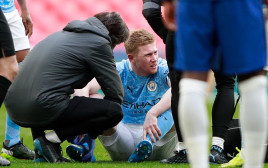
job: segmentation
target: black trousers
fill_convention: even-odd
[[[234,119],[229,123],[229,127],[226,134],[224,145],[224,151],[226,154],[229,160],[233,157],[238,153],[236,149],[234,148],[239,147],[237,148],[241,149],[241,130],[239,122],[239,119]],[[264,144],[263,147],[266,148],[265,163],[268,163],[268,148],[267,144]]]
[[[74,97],[71,101],[68,107],[54,122],[47,125],[43,127],[38,127],[32,128],[33,140],[40,136],[43,136],[45,130],[54,130],[62,142],[67,139],[67,140],[71,141],[74,137],[78,135],[87,133],[90,137],[94,139],[103,132],[102,131],[115,126],[120,122],[123,117],[121,106],[117,103],[108,100],[102,99],[98,99],[82,97]]]
[[[174,32],[170,31],[169,31],[166,38],[166,57],[169,70],[169,74],[171,85],[171,91],[172,95],[171,100],[171,106],[172,114],[177,133],[178,139],[179,142],[183,142],[183,138],[182,137],[178,120],[178,110],[179,92],[179,83],[181,78],[182,72],[179,72],[175,70],[173,66],[174,62]]]
[[[2,56],[6,56],[6,57],[15,55],[15,51],[12,37],[10,29],[5,17],[0,7],[0,58],[4,57]]]
[[[216,97],[213,104],[212,111],[212,132],[213,136],[219,137],[224,139],[228,128],[228,126],[233,116],[235,111],[234,106],[234,92],[235,80],[235,76],[226,76],[219,72],[214,72],[215,79],[217,92]]]

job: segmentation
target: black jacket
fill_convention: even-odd
[[[92,17],[84,21],[80,21],[76,20],[69,23],[64,29],[51,35],[36,45],[26,58],[22,65],[18,75],[8,91],[5,102],[7,110],[12,120],[19,125],[28,127],[34,127],[43,126],[53,121],[67,108],[70,101],[70,95],[76,89],[83,88],[91,79],[95,77],[100,85],[105,95],[106,99],[122,104],[123,90],[120,78],[116,69],[109,33],[105,26],[96,18]]]
[[[166,57],[170,73],[172,73],[173,69],[174,57],[174,42],[175,36],[174,32],[167,29],[164,25],[163,19],[161,11],[161,3],[164,1],[162,0],[144,0],[143,9],[142,14],[143,12],[143,15],[151,27],[158,36],[162,39],[164,44],[166,44]]]

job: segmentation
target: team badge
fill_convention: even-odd
[[[156,85],[155,81],[150,81],[149,83],[148,81],[147,88],[148,90],[152,92],[156,90],[157,88],[157,83]]]

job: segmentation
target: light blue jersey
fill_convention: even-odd
[[[168,81],[169,83],[168,73],[169,73],[167,64],[166,60],[159,58],[158,65],[158,70],[156,74],[150,75],[146,77],[138,76],[133,72],[128,59],[120,62],[116,64],[117,69],[120,75],[124,89],[124,95],[122,107],[124,114],[123,123],[136,124],[143,124],[147,113],[154,105],[158,103],[161,98],[166,92],[169,88]],[[171,108],[167,112],[171,113]]]
[[[13,11],[17,8],[15,8],[14,0],[0,0],[0,6],[3,12],[4,13],[8,13]]]

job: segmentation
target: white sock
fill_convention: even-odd
[[[244,168],[263,168],[264,156],[267,149],[263,147],[266,142],[267,132],[267,123],[266,119],[267,115],[267,99],[266,95],[267,91],[266,89],[267,85],[267,80],[266,76],[259,75],[251,78],[239,83],[239,87],[241,94],[241,109],[240,115],[242,131],[243,131],[244,149]]]
[[[186,149],[186,146],[184,142],[179,142],[178,147],[178,149],[176,150],[180,151]]]
[[[117,130],[116,132],[109,136],[99,135],[98,137],[100,141],[101,141],[104,146],[110,146],[115,143],[115,142],[118,138],[119,134]]]
[[[208,161],[208,121],[206,105],[206,90],[207,86],[206,82],[198,80],[185,78],[180,81],[180,91],[179,110],[178,108],[179,114],[179,121],[181,129],[189,155],[188,156],[192,168],[209,168]]]
[[[224,139],[223,139],[219,137],[213,137],[212,140],[212,145],[215,145],[221,147],[223,150],[224,148]]]
[[[53,143],[61,143],[61,141],[57,135],[55,131],[50,131],[52,132],[45,133],[45,138],[49,141]]]

